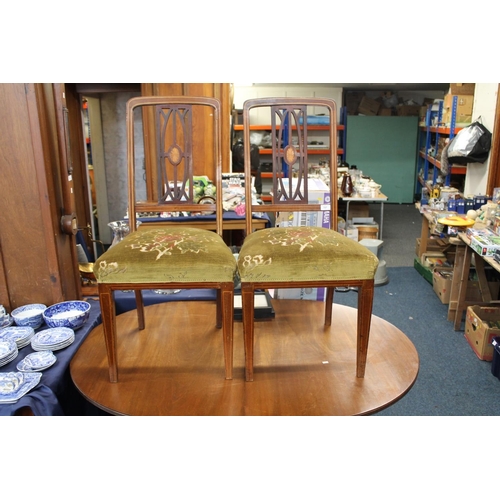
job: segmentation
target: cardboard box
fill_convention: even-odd
[[[444,304],[449,304],[450,300],[452,279],[453,275],[453,267],[446,267],[438,266],[433,269],[432,278],[433,276],[433,289],[436,294],[440,300]]]
[[[457,96],[453,94],[446,94],[444,101],[444,107],[446,111],[450,110],[451,112],[453,101],[453,97],[457,97],[457,106],[456,115],[472,115],[472,112],[474,100],[474,95],[461,95]]]
[[[401,105],[396,107],[398,116],[420,116],[421,106],[417,105]]]
[[[381,107],[378,112],[378,116],[392,116],[392,109],[390,108]]]
[[[449,92],[450,94],[459,95],[474,95],[475,91],[475,83],[450,83],[450,87]]]
[[[445,253],[446,256],[446,250],[450,247],[449,238],[428,238],[426,247],[423,252],[438,252]],[[418,255],[420,248],[421,238],[416,238],[415,254]]]
[[[466,314],[465,336],[469,344],[479,359],[492,362],[494,349],[491,343],[493,338],[500,335],[500,308],[494,307],[486,307],[474,305],[468,307]]]
[[[365,95],[365,92],[348,91],[346,93],[345,104],[346,102],[347,113],[350,115],[355,115],[358,111],[359,106],[362,100]]]
[[[433,290],[443,304],[449,304],[450,300],[451,290],[453,275],[453,268],[450,266],[446,267],[442,266],[437,266],[432,268]],[[465,300],[469,302],[477,301],[482,303],[482,299],[478,281],[468,280]],[[491,295],[494,300],[498,295],[500,284],[499,282],[488,282]]]
[[[359,241],[359,231],[357,227],[350,225],[347,228],[343,227],[339,227],[338,232],[343,235],[347,237],[356,241]]]
[[[472,121],[472,115],[459,114],[457,113],[455,117],[455,124],[470,124]],[[447,110],[445,110],[442,115],[442,118],[441,123],[445,125],[450,125],[452,116],[451,109]]]
[[[446,257],[444,253],[437,251],[439,252],[424,252],[420,259],[421,264],[425,267],[432,268],[438,266],[443,267],[443,265],[446,261]]]
[[[365,115],[372,116],[376,116],[381,106],[381,103],[373,99],[364,96],[361,101],[358,107],[358,113]]]

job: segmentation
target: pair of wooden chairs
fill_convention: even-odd
[[[335,102],[329,99],[279,98],[250,100],[243,105],[244,129],[246,234],[237,262],[223,239],[221,132],[220,102],[212,98],[176,97],[137,97],[127,102],[128,182],[130,234],[103,254],[95,263],[94,270],[98,284],[110,382],[118,382],[117,340],[114,294],[116,290],[135,290],[139,329],[144,329],[146,317],[142,297],[142,289],[193,289],[208,288],[217,290],[216,324],[222,331],[225,378],[232,379],[233,360],[234,284],[237,276],[241,282],[246,381],[253,381],[254,300],[255,290],[278,288],[327,287],[324,324],[331,325],[334,287],[358,287],[357,360],[357,377],[364,377],[369,336],[377,259],[367,248],[337,232],[337,118]],[[319,113],[329,117],[328,173],[331,180],[328,199],[321,203],[308,203],[308,113]],[[250,154],[250,139],[254,115],[263,123],[272,123],[272,202],[268,204],[253,203]],[[155,121],[157,177],[147,201],[136,200],[136,137],[140,135],[134,126],[142,110],[142,117]],[[215,213],[216,231],[170,226],[148,228],[146,222],[136,231],[136,213],[174,211]],[[330,218],[327,227],[275,227],[252,232],[252,213],[257,212],[296,212],[326,212]],[[196,203],[193,179],[195,161],[209,171],[215,171],[215,203],[203,204]],[[213,130],[213,151],[195,147],[201,123]]]

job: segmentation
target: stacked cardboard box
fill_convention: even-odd
[[[483,307],[475,305],[467,307],[466,320],[465,336],[469,344],[479,359],[492,362],[494,349],[492,343],[493,338],[500,335],[500,308],[494,307]]]
[[[437,267],[432,268],[432,282],[434,291],[443,304],[449,304],[450,300],[451,290],[453,275],[453,268],[451,267],[435,266]],[[481,293],[478,281],[468,280],[465,300],[469,302],[475,301],[480,302],[482,301]],[[500,286],[500,282],[493,281],[489,281],[488,284],[492,298],[498,297]]]
[[[381,106],[380,102],[374,99],[364,96],[361,101],[358,107],[358,114],[370,116],[374,116],[377,115],[379,110]]]
[[[475,84],[451,84],[449,93],[445,96],[442,117],[442,121],[445,125],[449,125],[451,122],[453,102],[456,96],[457,106],[455,120],[455,124],[467,124],[472,122],[472,114],[474,99],[474,92]]]

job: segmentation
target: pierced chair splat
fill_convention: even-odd
[[[128,100],[126,110],[128,182],[128,212],[130,233],[103,253],[94,266],[94,272],[97,280],[110,377],[110,382],[118,382],[117,344],[119,337],[116,326],[114,294],[115,290],[134,290],[136,299],[139,331],[145,329],[146,317],[141,290],[217,289],[217,298],[214,309],[216,327],[222,329],[222,352],[226,379],[232,379],[233,357],[234,282],[236,273],[236,259],[222,238],[222,179],[220,102],[216,99],[203,97],[139,97]],[[216,231],[173,225],[147,227],[148,223],[137,224],[137,213],[181,212],[207,213],[216,214]],[[215,202],[210,204],[198,204],[195,198],[194,185],[195,166],[201,172],[214,172]],[[155,151],[150,142],[155,142],[156,152],[148,159],[157,167],[145,171],[155,178],[138,181],[143,175],[136,175],[136,163],[143,163],[138,150],[144,146],[146,162],[150,151]],[[154,120],[155,137],[141,137],[140,121],[150,124]],[[138,200],[137,192],[145,192],[146,200]],[[175,304],[165,303],[166,311]],[[150,139],[146,145],[141,142]]]
[[[254,295],[256,290],[284,288],[326,288],[324,326],[331,326],[334,294],[335,287],[356,287],[358,291],[356,376],[362,378],[365,372],[374,290],[374,278],[378,263],[377,257],[361,244],[337,232],[337,119],[336,104],[332,99],[312,98],[262,98],[245,101],[243,108],[246,199],[251,201],[250,127],[256,115],[261,122],[271,123],[272,151],[272,183],[271,202],[264,205],[246,204],[246,234],[238,259],[238,269],[241,282],[245,355],[245,381],[253,381],[254,359]],[[308,110],[310,114],[321,114],[328,118],[328,145],[324,156],[328,158],[329,201],[324,204],[308,200],[308,159],[307,150],[309,129],[308,122]],[[279,214],[295,212],[329,212],[328,227],[290,226],[291,221],[280,226],[252,232],[251,221],[253,212],[264,211]]]

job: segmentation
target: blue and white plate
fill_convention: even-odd
[[[3,366],[9,363],[18,356],[18,348],[16,342],[10,339],[6,339],[4,340],[0,340],[0,366]]]
[[[9,339],[15,341],[19,350],[29,344],[31,340],[35,333],[34,328],[25,326],[23,327],[16,327],[11,327],[5,328],[0,331],[0,340],[5,340]]]
[[[3,329],[11,326],[14,322],[14,321],[10,315],[9,314],[5,314],[7,315],[2,316],[0,323],[0,329]]]
[[[21,372],[35,372],[42,371],[48,368],[54,364],[57,359],[53,352],[45,350],[45,351],[36,352],[29,354],[17,364],[16,368]]]
[[[71,328],[63,327],[56,328],[50,328],[39,332],[34,335],[31,340],[31,347],[36,351],[48,350],[53,351],[62,349],[70,345],[74,342],[75,336],[74,332]]]
[[[10,372],[6,373],[0,373],[0,404],[9,404],[14,403],[22,397],[37,385],[42,377],[42,373],[31,373]]]

